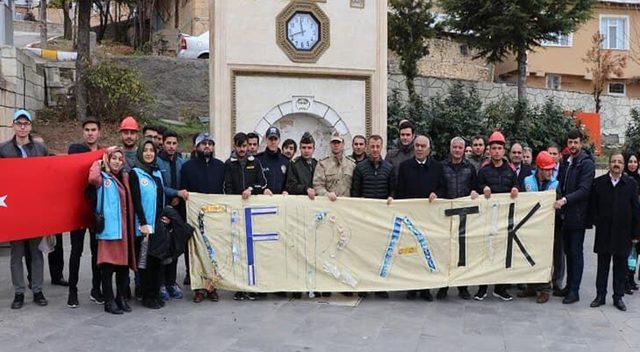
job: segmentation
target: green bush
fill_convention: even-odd
[[[627,125],[627,128],[625,134],[625,145],[624,149],[628,152],[633,152],[637,153],[640,152],[640,111],[636,107],[631,110],[631,118]]]
[[[519,103],[514,99],[505,99],[496,103],[490,104],[484,109],[487,116],[487,134],[494,129],[498,129],[503,132],[508,143],[518,142],[531,148],[536,152],[546,148],[549,144],[554,143],[564,145],[567,132],[578,126],[573,118],[565,116],[564,109],[551,98],[541,105],[532,105]]]
[[[433,141],[432,149],[434,156],[439,159],[443,159],[449,154],[449,142],[453,137],[460,136],[469,144],[475,135],[488,136],[493,130],[500,130],[505,136],[507,143],[519,142],[525,146],[529,146],[536,152],[545,148],[551,143],[563,144],[567,132],[577,126],[574,118],[565,116],[564,109],[551,99],[541,105],[523,104],[512,98],[501,99],[497,102],[489,104],[483,107],[482,102],[473,86],[468,87],[458,82],[450,88],[447,95],[434,97],[426,102],[407,103],[402,101],[399,94],[395,92],[389,97],[388,108],[388,137],[391,142],[398,137],[397,125],[400,120],[408,119],[417,124],[416,133],[428,135]],[[389,148],[396,147],[390,142]]]
[[[104,61],[87,69],[89,113],[105,121],[117,121],[128,115],[132,115],[142,119],[146,118],[147,107],[154,102],[145,85],[140,79],[137,72],[130,68],[122,68],[108,61]]]
[[[432,151],[437,158],[441,159],[447,156],[449,152],[449,145],[452,138],[460,136],[469,141],[476,135],[485,133],[486,118],[482,108],[482,103],[474,87],[467,88],[460,83],[457,83],[450,88],[449,93],[446,97],[438,97],[432,98],[429,104],[429,121],[427,132],[433,142]]]

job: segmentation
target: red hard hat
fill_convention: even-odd
[[[503,145],[507,144],[506,143],[505,139],[502,133],[498,131],[494,131],[490,136],[488,142],[489,145],[493,143],[499,143]]]
[[[119,128],[120,131],[127,130],[133,130],[138,131],[139,129],[138,125],[135,119],[131,116],[126,116],[121,122]]]
[[[544,170],[549,170],[555,168],[556,164],[555,159],[546,151],[542,151],[537,155],[536,160],[536,164],[537,168]]]

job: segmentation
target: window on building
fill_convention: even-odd
[[[604,15],[600,17],[600,33],[604,36],[603,47],[605,49],[613,49],[624,50],[628,49],[628,17],[624,16],[616,16]]]
[[[544,46],[554,46],[571,47],[572,45],[572,34],[565,34],[557,33],[554,39],[552,40],[546,40],[542,42],[543,47]]]
[[[546,87],[549,89],[556,90],[560,90],[561,88],[561,75],[550,74],[546,76]]]
[[[626,87],[624,83],[618,82],[612,82],[608,84],[608,94],[613,95],[625,95],[626,93]]]

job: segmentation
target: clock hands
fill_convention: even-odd
[[[297,35],[306,33],[305,32],[305,30],[302,30],[302,31],[295,33],[291,34],[292,37],[295,37]]]

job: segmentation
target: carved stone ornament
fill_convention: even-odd
[[[350,6],[354,8],[364,8],[365,6],[365,0],[350,0]]]

